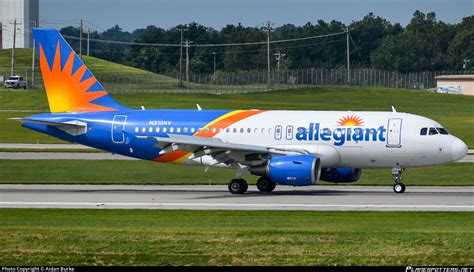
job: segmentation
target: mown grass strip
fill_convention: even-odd
[[[474,213],[416,212],[296,212],[274,211],[228,211],[100,210],[13,209],[0,209],[0,234],[0,262],[6,266],[27,265],[247,265],[457,265],[471,265],[474,260],[474,230],[472,226]]]

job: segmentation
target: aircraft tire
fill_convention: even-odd
[[[276,186],[276,183],[272,182],[268,179],[263,177],[260,177],[257,181],[257,187],[260,192],[270,192],[274,190]]]
[[[233,194],[243,194],[247,191],[248,187],[248,186],[247,182],[243,179],[232,179],[229,183],[228,188],[229,192]]]
[[[394,192],[397,193],[403,193],[405,191],[406,187],[403,183],[398,183],[394,185],[393,188]]]

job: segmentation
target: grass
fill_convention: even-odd
[[[122,76],[127,75],[156,76],[158,76],[157,74],[144,70],[120,64],[108,61],[93,57],[87,56],[83,56],[83,60],[86,65],[89,69],[95,73],[102,74],[113,74]],[[20,68],[20,73],[22,68],[28,68],[31,73],[32,59],[32,48],[17,48],[15,52],[15,56],[16,66]],[[11,66],[11,49],[4,49],[0,51],[0,67],[4,70],[9,70]],[[39,63],[37,53],[36,56],[36,67],[39,68]],[[171,79],[163,76],[161,77]]]
[[[474,147],[474,97],[431,93],[412,90],[351,87],[314,87],[305,89],[234,95],[189,94],[163,94],[141,93],[119,94],[112,95],[116,100],[129,107],[138,108],[143,104],[147,109],[160,108],[195,109],[198,102],[203,109],[250,109],[254,108],[265,109],[310,110],[360,110],[389,111],[392,104],[401,112],[407,112],[424,116],[438,121],[445,126],[450,132],[459,137],[471,147]],[[12,112],[0,112],[0,142],[51,143],[60,143],[61,141],[19,127],[18,122],[5,120],[10,117],[20,117],[30,115],[34,113]],[[47,99],[43,91],[39,92],[11,91],[0,91],[0,110],[24,110],[22,109],[48,111]]]
[[[203,167],[197,167],[159,164],[147,161],[112,161],[56,160],[0,160],[0,183],[7,184],[21,183],[28,184],[151,184],[225,184],[236,175],[234,170],[211,168],[205,173]],[[467,185],[474,186],[474,163],[455,163],[438,167],[408,169],[404,174],[404,181],[408,186],[417,185]],[[393,184],[390,169],[364,169],[361,178],[358,182],[348,184],[363,185],[380,185],[389,186]],[[257,177],[247,174],[246,179],[251,184],[255,184]],[[333,183],[322,182],[322,186]],[[93,168],[100,171],[91,171]],[[313,188],[317,190],[317,186]]]
[[[474,260],[474,230],[472,226],[474,213],[414,212],[296,212],[268,211],[199,211],[101,210],[11,209],[0,209],[0,216],[5,219],[0,222],[0,263],[7,266],[64,265],[153,265],[161,266],[174,265],[409,265],[414,266],[471,265]]]

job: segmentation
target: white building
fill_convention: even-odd
[[[32,41],[31,28],[35,27],[36,22],[39,20],[39,0],[0,0],[0,22],[2,26],[2,48],[7,49],[13,46],[14,23],[15,19],[17,23],[16,39],[15,48],[28,48],[32,47]]]
[[[437,92],[446,93],[451,93],[467,95],[474,95],[474,74],[469,75],[448,75],[436,76],[437,84]]]

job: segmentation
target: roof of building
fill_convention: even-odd
[[[471,75],[444,75],[436,76],[435,78],[438,80],[474,80],[474,74],[469,74]]]

